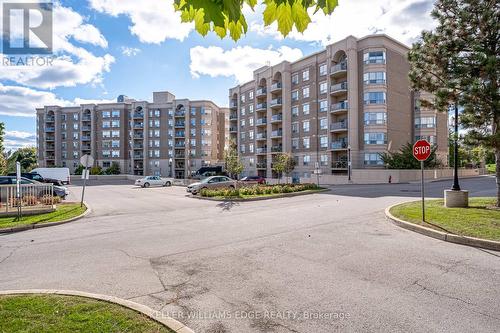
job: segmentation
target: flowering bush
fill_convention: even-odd
[[[266,185],[255,185],[241,188],[237,189],[202,189],[199,194],[203,197],[234,197],[255,196],[277,194],[298,192],[310,190],[316,190],[320,188],[315,184],[309,183],[304,184],[288,184]]]

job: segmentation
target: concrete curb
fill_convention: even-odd
[[[86,205],[86,211],[81,214],[75,217],[70,218],[62,221],[45,223],[39,223],[21,226],[8,228],[0,228],[0,234],[5,234],[18,232],[35,229],[49,227],[63,224],[75,221],[84,217],[91,213],[92,211],[89,205],[85,202],[84,203],[85,207]]]
[[[221,199],[206,197],[201,197],[194,195],[187,195],[187,197],[195,199],[202,200],[222,202],[228,201],[241,202],[247,202],[267,200],[299,196],[303,195],[307,195],[331,191],[331,189],[326,188],[320,190],[309,192],[301,191],[303,192],[284,193],[269,197],[265,197],[247,198],[249,199],[241,198],[233,198]]]
[[[27,290],[10,290],[0,291],[0,295],[12,295],[35,294],[50,294],[61,295],[78,296],[100,300],[120,305],[139,312],[173,330],[175,333],[193,333],[195,332],[183,324],[172,318],[168,317],[162,317],[158,316],[158,312],[144,305],[138,303],[112,296],[69,290],[34,289],[29,289]]]
[[[385,209],[385,214],[388,220],[394,224],[402,228],[409,230],[434,238],[444,241],[463,245],[482,248],[496,251],[500,251],[500,242],[472,237],[466,236],[462,236],[446,232],[439,231],[426,227],[402,220],[393,216],[389,211],[394,207],[404,203],[415,202],[415,200],[406,202],[395,204]]]

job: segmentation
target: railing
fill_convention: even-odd
[[[347,169],[348,165],[348,162],[346,161],[333,161],[332,164],[332,168],[335,169]]]
[[[185,123],[183,122],[181,123],[175,123],[174,126],[177,127],[185,127]]]
[[[143,118],[144,116],[144,114],[142,113],[134,113],[133,116],[133,118]]]
[[[256,108],[257,112],[259,110],[267,109],[267,103],[263,102],[265,103],[257,103]]]
[[[54,198],[53,184],[40,184],[20,184],[19,191],[19,197],[18,194],[16,185],[0,185],[0,215],[8,215],[15,214],[18,207],[21,207],[21,213],[32,211],[45,210],[53,209],[53,206],[59,198]]]
[[[185,154],[178,154],[178,153],[174,155],[176,159],[177,158],[181,158],[184,159],[185,158]]]
[[[55,155],[51,154],[47,154],[46,157],[47,160],[55,160]]]
[[[82,150],[91,150],[91,146],[89,145],[82,145]]]
[[[237,120],[238,117],[236,113],[232,113],[231,115],[230,113],[229,119],[232,120]]]
[[[135,166],[134,164],[134,169],[139,169],[139,170],[143,169],[143,165],[141,164],[136,164]]]
[[[55,132],[55,127],[45,127],[45,132]]]
[[[133,139],[142,139],[145,137],[141,134],[134,134],[133,137]]]
[[[272,137],[281,137],[282,135],[282,130],[274,130],[276,131],[272,131],[271,136]]]
[[[185,142],[177,142],[179,143],[175,143],[175,147],[178,148],[184,148],[185,146]]]
[[[267,124],[267,118],[260,118],[256,120],[256,125],[263,125]]]
[[[276,114],[278,115],[273,115],[271,118],[271,120],[272,122],[277,121],[281,121],[282,119],[282,114]]]
[[[277,83],[273,83],[271,86],[271,91],[277,90],[282,88],[282,83],[280,82],[275,82]]]
[[[267,153],[267,147],[263,147],[261,148],[256,148],[256,153],[260,154],[265,153]]]
[[[84,116],[86,115],[82,116],[82,121],[91,121],[91,116]]]
[[[52,145],[46,145],[46,150],[52,150],[50,151],[55,150],[55,145],[51,144]]]
[[[266,88],[258,88],[256,91],[256,96],[261,96],[266,94],[267,92]]]
[[[144,145],[142,144],[134,144],[133,147],[135,149],[143,149],[144,147]]]
[[[82,126],[82,131],[91,131],[91,126]]]
[[[185,111],[176,111],[174,115],[176,116],[174,117],[184,117],[185,115]]]
[[[346,110],[348,109],[348,103],[347,101],[343,101],[343,102],[336,103],[331,105],[331,111],[335,111]]]
[[[267,138],[267,134],[264,132],[262,133],[257,133],[256,138],[257,139],[265,139]]]
[[[260,162],[256,163],[256,168],[263,169],[267,168],[267,162]]]
[[[271,147],[271,152],[282,152],[282,147],[280,144],[279,146],[275,146]]]
[[[277,99],[272,99],[271,102],[271,106],[275,106],[283,104],[282,103],[282,98],[275,98]]]
[[[233,127],[235,126],[229,128],[230,133],[231,132],[237,132],[237,127]]]
[[[341,82],[343,83],[336,84],[331,86],[330,90],[331,92],[332,93],[340,91],[347,90],[347,82]]]
[[[91,137],[89,136],[82,136],[82,141],[90,141],[91,139]]]
[[[48,136],[44,139],[47,141],[55,141],[55,137],[53,136]]]
[[[230,107],[233,108],[237,108],[237,104],[238,104],[236,100],[232,99],[230,102]]]
[[[48,122],[54,122],[55,121],[55,117],[46,117],[45,121]]]
[[[330,129],[333,130],[338,130],[347,129],[347,121],[343,120],[345,121],[335,122],[330,125]]]
[[[342,62],[340,63],[335,65],[331,67],[330,72],[332,74],[343,71],[346,71],[347,69],[347,64],[346,62]]]
[[[336,140],[338,141],[333,141],[331,144],[331,149],[346,149],[347,147],[347,141],[345,140]]]
[[[142,129],[144,126],[144,124],[142,123],[137,123],[132,126],[137,129]]]
[[[185,136],[185,132],[175,132],[175,137],[184,137]]]
[[[144,155],[142,154],[134,154],[133,157],[135,159],[143,159],[144,157]]]

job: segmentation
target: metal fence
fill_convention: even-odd
[[[19,206],[23,211],[36,210],[46,208],[51,208],[56,202],[57,198],[54,197],[53,184],[19,184],[19,196],[17,190],[17,185],[0,185],[0,213],[11,213],[17,211]]]

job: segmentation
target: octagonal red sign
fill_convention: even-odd
[[[425,140],[419,140],[414,144],[413,149],[413,155],[416,159],[420,161],[424,161],[428,159],[430,157],[431,153],[431,146],[429,142]]]

